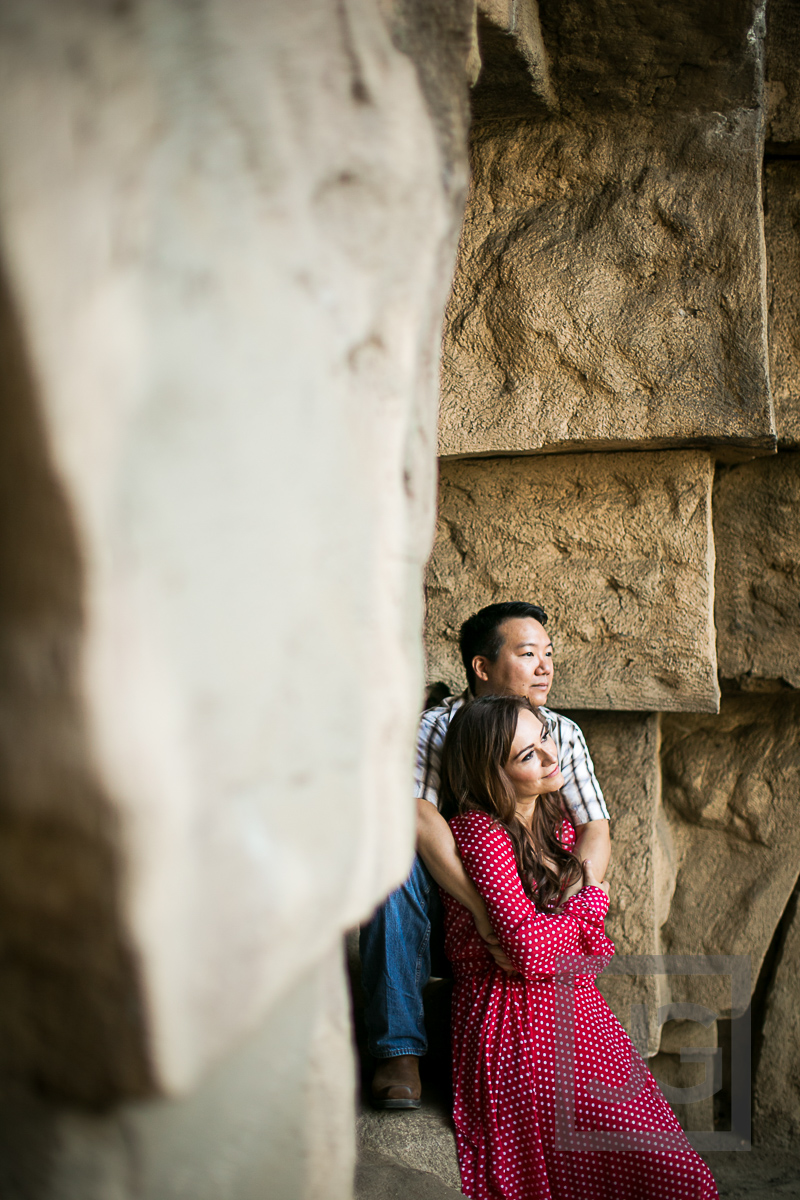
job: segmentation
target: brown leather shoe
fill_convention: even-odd
[[[421,1103],[421,1085],[419,1073],[419,1058],[410,1054],[379,1060],[372,1082],[371,1093],[372,1103],[376,1108],[394,1110],[419,1108]]]

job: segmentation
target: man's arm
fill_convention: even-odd
[[[498,940],[491,927],[484,902],[465,870],[449,825],[430,801],[417,798],[417,851],[436,883],[467,908],[472,915],[479,934],[499,966],[509,974],[516,970],[499,946]]]
[[[482,898],[467,875],[448,824],[431,802],[417,798],[418,823],[417,828],[417,851],[434,880],[446,891],[467,908],[476,917],[484,916],[486,912]]]
[[[604,879],[610,858],[611,851],[609,821],[604,819],[597,819],[575,827],[577,841],[573,850],[583,864],[588,858],[591,862],[593,877],[600,881]],[[561,904],[577,893],[584,885],[584,880],[578,880],[563,892]]]
[[[553,714],[557,722],[560,762],[564,780],[562,790],[576,834],[575,853],[582,862],[591,859],[594,876],[602,882],[609,863],[611,851],[608,812],[583,733],[575,722],[558,714]],[[583,885],[580,881],[563,892],[562,903],[578,892]]]
[[[597,819],[576,827],[576,844],[573,850],[583,863],[587,858],[591,860],[593,876],[600,881],[604,880],[611,854],[611,848],[609,826],[609,821],[605,819]]]

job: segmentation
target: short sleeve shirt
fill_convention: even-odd
[[[578,725],[566,717],[542,706],[541,711],[550,722],[553,736],[556,743],[564,784],[561,790],[574,825],[582,825],[594,820],[608,819],[609,815],[584,737]],[[423,712],[419,725],[415,774],[415,796],[438,805],[442,748],[449,723],[456,711],[464,705],[469,696],[465,691],[461,696],[448,698],[440,705]]]

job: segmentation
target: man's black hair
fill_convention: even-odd
[[[473,659],[477,656],[486,657],[491,663],[496,661],[504,641],[501,626],[505,621],[515,618],[525,618],[534,619],[544,626],[547,621],[547,615],[543,608],[535,604],[515,601],[493,604],[485,607],[465,621],[460,628],[459,644],[470,693],[475,694],[476,677],[472,665]]]

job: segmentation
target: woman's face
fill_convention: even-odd
[[[532,712],[523,709],[519,712],[515,737],[505,769],[519,801],[557,790],[563,786],[563,777],[560,771],[556,744],[546,725],[542,724]]]

